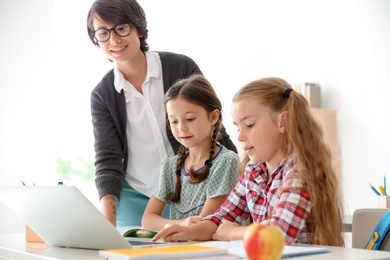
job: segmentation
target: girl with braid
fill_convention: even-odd
[[[202,75],[198,74],[177,82],[168,90],[165,96],[165,105],[168,118],[168,123],[175,138],[181,145],[177,155],[167,158],[162,164],[158,182],[145,210],[142,221],[142,227],[160,231],[167,223],[187,226],[198,222],[204,217],[216,211],[225,200],[239,179],[238,171],[239,157],[235,152],[229,150],[218,142],[222,124],[221,103],[209,82]],[[162,216],[166,204],[170,204],[170,216],[168,220]]]
[[[343,246],[342,227],[343,210],[339,179],[332,166],[331,153],[323,138],[323,132],[319,124],[312,115],[307,100],[300,94],[294,91],[287,82],[279,78],[266,78],[251,82],[239,90],[233,98],[232,113],[233,121],[238,130],[238,138],[246,157],[246,169],[229,197],[215,213],[206,217],[200,222],[187,227],[175,225],[168,225],[155,236],[154,241],[161,238],[166,241],[203,240],[242,240],[247,227],[241,224],[250,217],[257,223],[264,225],[272,225],[280,227],[284,234],[286,244],[298,243],[334,246]]]

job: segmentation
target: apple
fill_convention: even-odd
[[[244,247],[247,255],[250,260],[275,260],[280,259],[282,255],[285,242],[284,235],[280,228],[276,226],[268,225],[264,225],[256,223],[250,224],[245,232],[243,240]]]

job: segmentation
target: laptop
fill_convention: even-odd
[[[16,214],[39,236],[48,244],[54,246],[90,249],[103,249],[145,247],[169,245],[174,243],[166,243],[162,241],[152,242],[151,239],[129,238],[123,236],[82,193],[79,189],[73,186],[22,186],[18,187],[0,187],[0,200],[12,210]]]

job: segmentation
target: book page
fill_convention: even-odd
[[[284,258],[305,255],[309,255],[313,254],[326,253],[330,251],[326,248],[320,247],[307,245],[307,246],[296,245],[293,246],[289,245],[285,245],[283,251],[282,257]],[[243,258],[247,258],[242,239],[238,241],[232,241],[228,242],[222,241],[216,241],[200,242],[201,245],[216,247],[227,248],[230,254],[238,256]]]

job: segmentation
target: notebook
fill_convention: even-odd
[[[138,248],[136,249],[132,248],[122,249],[100,250],[99,254],[107,259],[112,260],[130,260],[163,259],[183,259],[194,258],[198,259],[213,256],[213,260],[217,256],[223,255],[225,258],[223,259],[237,259],[237,257],[229,256],[228,253],[228,249],[224,248],[216,247],[205,246],[198,244],[194,244],[188,245],[180,245],[165,247],[143,248],[142,249]]]
[[[181,243],[152,242],[151,239],[129,238],[125,238],[100,212],[82,193],[79,189],[73,186],[21,186],[19,187],[0,187],[0,200],[12,210],[16,214],[39,236],[49,245],[66,247],[92,249],[105,249],[122,248],[164,246]]]

